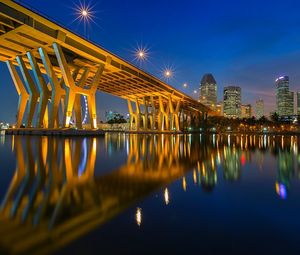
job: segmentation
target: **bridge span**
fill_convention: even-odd
[[[128,101],[128,111],[130,115],[130,130],[157,130],[161,131],[186,129],[190,125],[199,126],[201,121],[208,115],[209,109],[189,96],[177,90],[164,82],[129,63],[119,57],[48,19],[29,8],[9,0],[1,0],[0,5],[0,60],[6,63],[19,96],[19,100],[16,125],[19,128],[24,121],[27,127],[48,128],[68,127],[72,124],[78,128],[82,128],[83,119],[82,114],[83,106],[89,113],[88,119],[92,129],[97,129],[96,96],[97,91],[105,92],[124,99]],[[82,107],[82,96],[86,99],[85,103]],[[27,108],[28,113],[24,114]],[[36,114],[36,121],[33,120]]]

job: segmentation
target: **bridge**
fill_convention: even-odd
[[[82,128],[83,119],[82,108],[82,96],[86,99],[83,106],[89,113],[89,122],[92,129],[97,129],[96,92],[101,91],[127,100],[130,119],[130,130],[155,130],[164,131],[173,130],[180,131],[192,125],[197,126],[206,118],[210,109],[200,103],[189,96],[179,91],[157,78],[127,62],[119,57],[48,19],[36,12],[13,1],[3,0],[0,3],[0,61],[6,62],[14,84],[16,88],[19,98],[16,126],[20,127],[24,121],[27,127],[48,128],[68,127],[72,124],[78,128]],[[25,115],[26,106],[29,112]],[[33,120],[36,113],[36,121]],[[60,110],[63,114],[61,118]]]

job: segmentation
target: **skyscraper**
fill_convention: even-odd
[[[256,119],[259,119],[264,116],[264,101],[261,99],[260,99],[256,101]]]
[[[241,107],[241,118],[251,118],[252,116],[252,108],[251,104],[242,104]]]
[[[298,92],[297,93],[297,115],[300,115],[300,91]]]
[[[224,116],[226,117],[237,118],[241,116],[241,88],[236,86],[229,86],[224,88],[224,94],[223,92],[224,100],[224,104],[223,108]]]
[[[294,93],[290,91],[289,90],[289,77],[287,76],[282,76],[276,79],[276,110],[279,116],[284,116],[293,115],[294,113]]]
[[[199,99],[201,103],[209,107],[214,110],[216,109],[217,101],[217,84],[212,74],[208,73],[203,76],[200,85],[200,97]]]

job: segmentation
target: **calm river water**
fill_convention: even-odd
[[[293,136],[215,135],[142,135],[108,134],[104,137],[92,138],[59,138],[24,136],[0,136],[0,197],[1,201],[0,218],[0,254],[184,254],[300,254],[299,232],[300,228],[300,137]]]

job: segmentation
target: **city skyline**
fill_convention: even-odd
[[[149,48],[149,60],[141,64],[141,68],[162,79],[161,70],[166,66],[174,66],[174,77],[167,82],[191,96],[194,89],[198,89],[201,78],[204,73],[212,73],[218,82],[218,99],[222,98],[223,88],[231,84],[236,84],[242,88],[244,96],[242,101],[254,105],[257,98],[262,98],[265,103],[265,111],[267,116],[270,111],[275,111],[275,89],[274,80],[281,75],[290,75],[290,90],[297,92],[299,87],[300,76],[297,71],[297,60],[300,53],[297,48],[298,35],[296,26],[300,21],[292,5],[293,1],[287,1],[284,7],[272,2],[273,11],[285,9],[290,14],[285,20],[281,20],[269,11],[267,17],[262,15],[269,6],[255,1],[247,8],[243,5],[228,1],[224,7],[222,2],[215,3],[225,8],[224,13],[218,10],[215,14],[217,18],[214,22],[208,14],[200,18],[195,15],[197,11],[203,8],[212,11],[215,5],[208,3],[200,3],[193,1],[188,5],[182,6],[179,1],[175,1],[170,7],[165,1],[145,9],[146,4],[136,5],[137,1],[132,0],[125,4],[134,7],[129,13],[122,12],[122,6],[115,8],[119,4],[118,0],[94,5],[97,25],[91,24],[90,39],[112,52],[135,64],[132,51],[140,44]],[[48,16],[83,35],[83,28],[74,21],[73,9],[74,4],[71,0],[63,3],[59,1],[48,2],[37,2],[25,0],[19,2],[33,6]],[[0,113],[0,120],[14,121],[16,110],[17,97],[6,67],[1,63],[0,70],[2,85],[6,87],[6,93],[0,94],[0,103],[2,107],[6,107],[12,110]],[[97,93],[99,114],[103,118],[105,111],[112,109],[125,114],[124,109],[126,101],[110,96]],[[135,27],[125,18],[132,13],[139,21]],[[147,17],[152,14],[157,11],[157,20],[150,24]],[[174,17],[183,11],[181,22],[176,21]],[[275,27],[276,32],[263,33],[262,28],[269,30]],[[179,27],[187,26],[188,30],[181,29],[180,36],[176,33]],[[165,24],[168,29],[165,36],[161,31],[166,29],[159,24]],[[118,26],[121,20],[125,20],[124,29]],[[258,5],[262,8],[254,14],[252,12]],[[167,12],[172,12],[168,19],[162,16]],[[206,41],[201,40],[203,32],[207,34]],[[185,82],[189,84],[188,90],[182,87]],[[262,22],[263,28],[258,26],[258,22]],[[236,15],[236,10],[240,10],[240,14]],[[256,38],[249,42],[249,38]],[[113,21],[112,16],[118,20]],[[265,18],[269,22],[263,22]],[[242,48],[240,42],[244,43]],[[246,21],[251,21],[248,25]]]

